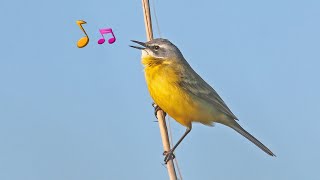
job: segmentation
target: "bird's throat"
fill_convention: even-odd
[[[151,67],[155,67],[160,65],[169,64],[169,61],[168,60],[156,58],[151,56],[145,55],[146,56],[142,56],[142,58],[141,63],[146,67],[144,68]]]

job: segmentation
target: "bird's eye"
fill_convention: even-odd
[[[154,45],[153,48],[153,49],[158,50],[160,47],[158,45]]]

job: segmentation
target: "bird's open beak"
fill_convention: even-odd
[[[132,46],[131,44],[130,47],[135,48],[141,50],[143,50],[147,48],[147,47],[146,43],[141,42],[133,40],[131,40],[131,41],[140,45],[144,47]]]

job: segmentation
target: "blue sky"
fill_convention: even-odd
[[[140,0],[128,1],[42,1],[0,1],[1,38],[0,69],[0,180],[86,180],[167,179],[167,170],[162,166],[163,158],[158,125],[155,120],[140,61],[140,52],[129,47],[131,39],[145,41],[146,37]],[[320,143],[319,119],[320,97],[319,69],[320,65],[320,1],[313,0],[299,1],[295,0],[271,1],[236,0],[220,1],[155,1],[158,19],[162,37],[169,39],[178,46],[190,64],[207,82],[213,86],[240,120],[241,125],[271,149],[278,156],[274,158],[268,156],[244,138],[232,130],[218,124],[214,128],[195,124],[192,131],[176,152],[184,179],[189,180],[203,179],[240,180],[301,179],[319,179]],[[113,28],[117,41],[113,44],[98,45],[99,28]],[[90,43],[82,49],[77,48],[76,43],[83,34],[75,22],[81,18],[88,23],[83,26],[90,38]],[[186,129],[171,119],[174,143]],[[155,26],[155,37],[159,37]]]

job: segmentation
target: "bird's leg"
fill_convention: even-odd
[[[157,105],[158,104],[152,103],[152,107],[153,106],[155,111],[154,112],[156,119],[157,117],[157,113],[159,110],[163,110]],[[166,112],[162,111],[164,112],[164,116],[166,116]]]
[[[193,128],[187,128],[185,133],[183,135],[175,145],[169,152],[166,151],[162,154],[165,155],[165,160],[164,158],[165,164],[172,159],[173,160],[175,158],[174,151],[183,140],[191,130]]]

